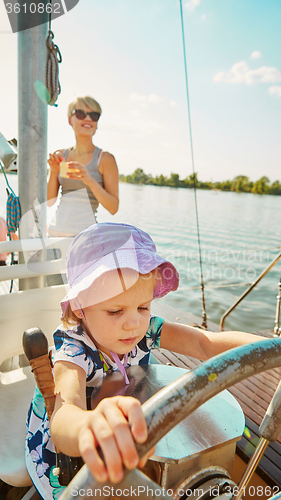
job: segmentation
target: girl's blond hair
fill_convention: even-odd
[[[62,323],[66,328],[71,328],[75,325],[84,323],[82,319],[77,317],[72,309],[71,305],[69,302],[63,318]],[[146,281],[150,279],[154,280],[153,281],[153,288],[154,290],[156,286],[160,286],[159,285],[159,280],[163,279],[161,273],[157,272],[157,268],[146,274],[139,274],[139,278],[138,280],[141,285]],[[157,285],[156,284],[158,281]],[[160,285],[161,287],[161,282]]]
[[[67,308],[64,315],[62,322],[63,326],[66,328],[72,328],[73,326],[78,324],[82,324],[82,317],[81,319],[76,316],[72,310],[70,303],[68,303]]]
[[[101,106],[99,104],[96,100],[89,96],[85,96],[83,97],[77,97],[75,101],[71,102],[68,107],[68,118],[72,115],[77,106],[79,106],[79,109],[86,111],[86,107],[101,114],[102,112]]]

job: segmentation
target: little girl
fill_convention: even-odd
[[[179,324],[170,323],[159,317],[151,316],[150,311],[151,302],[178,288],[179,276],[174,266],[156,253],[155,245],[149,235],[135,227],[123,224],[99,223],[91,226],[77,235],[70,246],[67,257],[68,293],[61,303],[63,323],[54,334],[55,347],[54,370],[56,389],[56,402],[53,415],[49,424],[42,395],[37,389],[30,408],[27,424],[26,464],[33,483],[44,500],[57,499],[63,490],[54,472],[56,466],[55,447],[68,456],[81,456],[97,480],[101,482],[108,480],[117,483],[123,478],[123,464],[129,469],[144,465],[148,457],[139,461],[134,441],[141,443],[147,439],[146,425],[139,401],[130,397],[118,396],[102,400],[94,411],[86,411],[86,386],[93,386],[105,376],[108,370],[120,370],[126,379],[126,368],[131,365],[148,364],[152,347],[159,347],[203,360],[240,345],[263,339],[257,336],[240,332],[214,333]],[[103,453],[104,463],[96,450],[99,445]]]

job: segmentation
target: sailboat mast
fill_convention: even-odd
[[[45,87],[46,77],[47,49],[46,44],[48,24],[48,17],[46,13],[46,22],[37,26],[25,29],[28,24],[28,20],[24,14],[19,14],[18,51],[18,189],[21,211],[20,238],[46,238],[47,210],[46,204],[47,196],[47,170],[46,166],[47,152],[47,107]],[[20,280],[20,289],[38,288],[44,286],[43,276]],[[23,262],[23,257],[19,259]]]

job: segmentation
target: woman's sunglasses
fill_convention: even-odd
[[[71,117],[74,113],[76,117],[76,118],[80,120],[84,120],[88,114],[89,116],[93,122],[98,122],[98,121],[100,117],[100,113],[94,111],[88,112],[84,112],[83,110],[79,109],[75,109],[72,114]]]

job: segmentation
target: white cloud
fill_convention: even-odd
[[[204,21],[206,21],[207,17],[206,14],[202,14],[201,16],[201,20]]]
[[[130,99],[134,101],[144,101],[146,100],[146,96],[137,94],[138,93],[133,93],[130,95]]]
[[[253,51],[250,57],[252,59],[257,59],[261,58],[262,55],[261,52],[256,50],[257,51]]]
[[[256,83],[273,83],[281,81],[281,74],[277,68],[273,67],[263,66],[257,69],[253,70],[249,68],[248,64],[244,61],[240,61],[232,66],[231,70],[227,73],[228,72],[222,72],[218,73],[214,76],[213,81],[217,83],[218,82],[233,83],[237,84],[242,83],[249,85]]]
[[[158,103],[156,102],[161,102],[162,100],[158,95],[154,94],[150,94],[148,97],[148,101],[151,102]]]
[[[201,0],[187,0],[184,5],[184,8],[189,9],[187,10],[193,11],[201,2]]]
[[[159,130],[163,130],[163,124],[154,120],[144,120],[138,117],[134,117],[131,119],[117,115],[111,114],[108,113],[105,118],[104,123],[109,126],[109,125],[113,125],[115,130],[118,128],[118,132],[123,131],[128,131],[135,133],[139,133],[152,134]]]
[[[139,112],[141,111],[135,110],[131,110],[130,112],[132,116],[137,117],[139,117],[141,113]]]
[[[136,93],[132,93],[130,96],[130,99],[134,101],[138,101],[144,103],[144,102],[148,102],[157,103],[162,101],[162,98],[156,94],[151,94],[149,95],[150,96],[140,95]]]
[[[279,97],[281,97],[281,86],[271,86],[268,90],[271,95],[275,95]]]
[[[171,101],[170,104],[170,106],[177,106],[177,102],[175,101]]]

